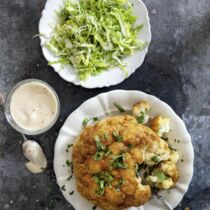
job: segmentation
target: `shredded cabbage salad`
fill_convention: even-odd
[[[52,36],[46,46],[61,59],[49,63],[50,65],[54,63],[68,64],[72,65],[79,76],[80,80],[85,80],[90,76],[96,75],[115,66],[118,66],[126,72],[125,66],[127,65],[121,60],[130,54],[131,56],[136,49],[144,49],[148,44],[147,42],[143,42],[137,39],[138,32],[140,31],[144,24],[136,26],[135,23],[137,18],[133,13],[132,5],[126,0],[67,0],[65,3],[64,8],[57,12],[58,18],[59,20],[53,31]]]

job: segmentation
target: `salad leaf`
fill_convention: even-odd
[[[96,75],[113,67],[118,66],[126,73],[126,64],[121,60],[126,57],[133,54],[135,50],[139,49],[141,50],[148,46],[148,42],[143,42],[137,39],[138,34],[144,24],[136,25],[136,21],[137,17],[133,15],[133,9],[131,4],[126,0],[82,0],[78,1],[72,0],[66,0],[63,8],[57,12],[58,22],[53,30],[53,34],[47,44],[47,46],[59,59],[49,63],[51,65],[56,63],[72,65],[81,80],[85,80],[90,76]]]

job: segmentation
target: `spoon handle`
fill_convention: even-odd
[[[0,106],[4,106],[6,97],[6,95],[4,91],[0,90]]]
[[[26,134],[21,133],[22,136],[25,142],[26,141],[28,140],[26,136],[24,135]]]
[[[152,197],[160,201],[166,206],[168,210],[173,210],[173,208],[171,206],[161,195],[157,194],[153,194],[153,196]]]

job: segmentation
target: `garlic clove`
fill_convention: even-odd
[[[43,172],[43,168],[44,170],[47,166],[47,160],[45,155],[40,145],[36,142],[31,140],[28,140],[24,142],[22,146],[24,155],[29,161],[30,162],[26,163],[26,167],[33,173],[39,173]],[[36,172],[33,172],[34,171]]]
[[[22,146],[23,150],[23,153],[28,160],[37,164],[42,165],[42,164],[44,160],[45,156],[41,147],[37,142],[29,140],[28,140],[24,142]]]
[[[27,162],[25,165],[27,169],[31,172],[35,174],[38,173],[42,173],[44,171],[42,167],[39,165],[32,162]]]

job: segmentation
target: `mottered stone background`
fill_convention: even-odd
[[[153,38],[144,64],[128,79],[116,86],[108,88],[89,90],[75,86],[64,81],[49,67],[41,52],[38,38],[32,39],[34,35],[38,33],[38,23],[46,0],[0,0],[0,89],[8,92],[15,83],[27,78],[38,78],[44,80],[53,86],[59,95],[61,102],[61,115],[55,126],[48,132],[42,135],[34,137],[44,148],[49,162],[48,170],[44,173],[36,175],[29,173],[24,166],[25,160],[21,151],[21,136],[8,125],[0,107],[0,210],[46,210],[51,209],[60,210],[73,209],[64,199],[56,184],[52,168],[54,144],[60,128],[68,115],[83,102],[87,99],[103,92],[115,89],[132,89],[141,90],[158,97],[169,104],[185,122],[192,137],[195,153],[194,176],[188,191],[183,200],[176,210],[180,210],[189,207],[194,210],[210,210],[210,84],[210,0],[178,0],[174,1],[162,0],[144,0],[150,14]]]

